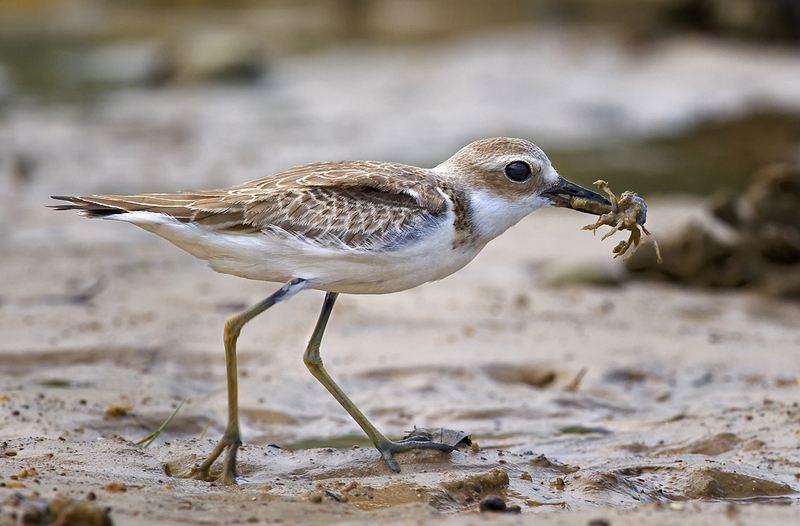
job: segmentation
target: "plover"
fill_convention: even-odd
[[[70,203],[53,206],[56,210],[76,210],[84,216],[129,222],[163,237],[185,251],[208,262],[214,270],[250,279],[283,283],[282,287],[263,301],[227,321],[224,329],[229,411],[226,431],[213,452],[194,472],[198,478],[208,479],[210,466],[227,449],[221,482],[236,482],[236,451],[242,443],[239,425],[236,344],[242,327],[257,315],[306,288],[326,291],[319,318],[304,354],[304,363],[370,438],[391,471],[401,471],[392,454],[409,449],[454,450],[452,445],[415,439],[392,441],[379,432],[338,386],[323,367],[319,346],[338,294],[380,294],[401,291],[444,278],[465,266],[494,238],[540,207],[551,205],[578,209],[573,203],[595,203],[607,210],[610,203],[603,196],[561,178],[541,148],[523,139],[493,138],[472,142],[435,168],[426,169],[389,162],[353,161],[318,162],[289,169],[231,188],[170,194],[114,195],[84,197],[52,196]]]

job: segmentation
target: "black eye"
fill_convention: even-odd
[[[517,182],[522,182],[530,178],[532,172],[529,165],[521,161],[516,161],[508,164],[505,168],[505,174],[510,179]]]

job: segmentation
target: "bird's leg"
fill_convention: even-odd
[[[374,426],[333,380],[324,368],[320,353],[320,346],[322,337],[338,294],[328,292],[325,297],[320,315],[304,355],[304,362],[310,371],[334,397],[351,416],[367,435],[379,451],[384,461],[391,470],[400,473],[400,468],[398,464],[392,457],[393,453],[413,449],[433,449],[447,451],[455,450],[454,446],[447,444],[430,441],[418,440],[391,441],[378,431]]]
[[[201,465],[192,469],[191,475],[198,479],[207,480],[211,466],[224,450],[228,449],[223,471],[219,479],[224,484],[233,484],[236,480],[236,456],[238,448],[242,445],[238,414],[238,375],[236,349],[236,344],[242,327],[253,318],[279,302],[287,299],[306,287],[306,281],[297,278],[288,282],[280,289],[266,299],[240,314],[231,318],[226,322],[224,330],[224,342],[226,358],[228,401],[228,422],[225,433],[212,452]]]

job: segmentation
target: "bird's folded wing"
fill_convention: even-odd
[[[54,197],[72,203],[53,207],[60,210],[75,209],[90,217],[102,217],[129,212],[142,211],[166,214],[183,222],[190,222],[212,230],[233,234],[251,234],[266,232],[294,236],[322,243],[337,242],[352,247],[385,247],[399,242],[428,225],[435,224],[447,210],[447,201],[428,171],[398,164],[357,161],[320,163],[294,168],[226,189],[168,194],[146,194],[126,196]]]

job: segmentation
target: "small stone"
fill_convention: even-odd
[[[487,495],[480,501],[479,508],[481,512],[494,512],[517,513],[521,513],[521,508],[515,505],[509,506],[506,505],[503,498],[497,495]]]
[[[501,496],[495,495],[487,495],[480,501],[479,508],[481,512],[485,512],[489,511],[496,512],[498,511],[501,512],[506,510],[506,505],[504,501]]]
[[[132,408],[130,404],[123,402],[113,402],[106,410],[106,415],[113,417],[122,417],[128,415]]]
[[[127,487],[124,483],[116,482],[110,482],[103,488],[110,493],[121,493],[127,491]]]

